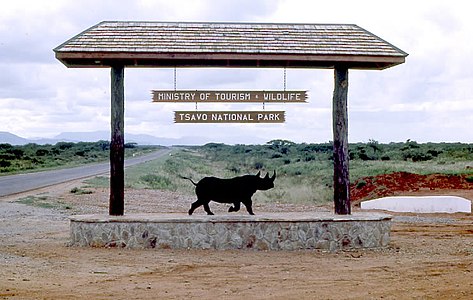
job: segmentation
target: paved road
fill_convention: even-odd
[[[7,176],[0,176],[0,197],[23,192],[57,184],[73,180],[90,177],[102,174],[109,173],[110,169],[110,165],[109,162],[106,163],[95,164],[72,168],[32,173],[22,174]],[[171,152],[171,149],[164,149],[145,155],[125,160],[125,167],[142,163],[159,158]]]

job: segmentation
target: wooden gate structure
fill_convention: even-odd
[[[164,68],[168,67],[281,68],[315,68],[334,69],[333,116],[334,199],[335,213],[341,215],[351,214],[349,187],[348,124],[347,96],[348,90],[348,69],[382,70],[403,63],[408,54],[359,26],[350,24],[290,24],[244,23],[180,22],[154,22],[104,21],[82,32],[54,49],[56,58],[69,68],[111,68],[111,136],[110,159],[110,198],[109,215],[120,216],[124,214],[124,71],[126,67]]]

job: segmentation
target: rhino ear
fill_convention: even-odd
[[[274,181],[276,177],[276,172],[275,169],[272,177],[271,176],[271,181]]]
[[[257,171],[259,172],[254,176],[260,177],[260,175],[261,171]]]

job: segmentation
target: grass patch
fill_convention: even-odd
[[[465,169],[469,162],[462,162],[464,161],[446,163],[443,161],[413,162],[400,160],[392,161],[368,161],[352,160],[350,163],[350,180],[355,181],[360,178],[370,176],[375,176],[383,174],[387,174],[397,172],[406,172],[423,175],[434,174],[434,173],[455,175],[462,174],[473,174],[473,170]]]
[[[72,207],[54,199],[46,196],[26,196],[28,197],[21,198],[16,201],[18,203],[30,206],[48,209],[56,209],[67,210],[72,209]]]
[[[295,178],[287,178],[282,177],[276,178],[275,185],[273,189],[266,191],[258,191],[253,198],[256,201],[260,201],[266,203],[283,203],[306,204],[324,205],[332,201],[333,195],[332,189],[325,185],[319,183],[313,184],[305,184],[301,182],[296,182]]]
[[[170,156],[162,157],[155,160],[142,164],[131,166],[125,170],[125,185],[130,188],[157,189],[176,191],[185,194],[194,194],[194,186],[188,181],[181,178],[180,176],[190,177],[197,181],[206,176],[224,176],[231,172],[228,170],[224,170],[223,163],[209,160],[199,152],[185,149],[173,152]]]
[[[110,185],[110,181],[109,177],[103,176],[97,176],[92,178],[91,178],[84,181],[85,185],[84,188],[102,188],[109,187]]]
[[[165,176],[152,174],[147,174],[145,175],[140,177],[140,180],[150,188],[152,189],[171,190],[175,190],[176,188],[175,186],[169,178]]]

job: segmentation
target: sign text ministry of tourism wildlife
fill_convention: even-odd
[[[248,103],[252,102],[267,103],[301,103],[306,102],[307,96],[307,91],[203,91],[181,90],[152,90],[153,102],[167,102],[180,103],[193,102],[198,103],[212,102],[227,103]],[[285,123],[285,111],[279,111],[199,111],[175,111],[175,115],[174,119],[175,123]]]
[[[270,103],[299,102],[306,102],[307,96],[307,91],[200,91],[184,90],[180,91],[166,90],[152,90],[153,98],[153,102],[232,102],[236,103],[241,102],[266,102]]]

